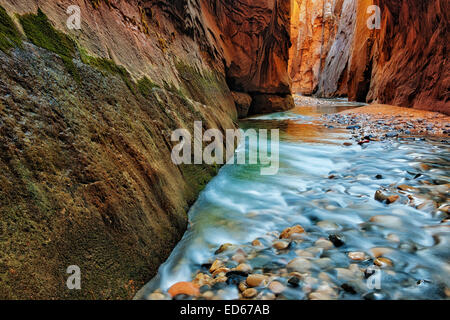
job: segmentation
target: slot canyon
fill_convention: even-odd
[[[372,104],[394,112],[434,112],[447,121],[450,111],[450,69],[447,64],[449,39],[450,3],[445,0],[81,0],[0,0],[0,299],[132,299],[156,274],[183,236],[190,223],[188,213],[200,194],[221,169],[219,165],[175,165],[170,158],[175,142],[171,140],[172,132],[180,127],[194,132],[194,121],[201,121],[204,130],[217,129],[222,132],[240,127],[240,119],[288,111],[296,107],[296,98],[348,99],[348,103]],[[66,268],[77,264],[83,272],[83,290],[66,290]],[[80,9],[80,28],[69,28],[69,19],[74,11],[67,11],[72,5]],[[374,5],[380,9],[380,26],[370,29],[368,23],[376,21]],[[444,180],[444,175],[436,174],[435,181]],[[301,130],[293,124],[287,131]],[[448,138],[448,128],[444,125],[444,137]]]

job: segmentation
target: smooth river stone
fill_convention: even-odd
[[[402,221],[399,217],[384,215],[379,215],[371,217],[370,222],[387,227],[392,228],[397,228],[402,226]]]
[[[287,266],[288,270],[304,273],[309,271],[311,267],[311,263],[310,261],[306,259],[301,257],[298,257],[289,262]]]
[[[364,252],[350,252],[348,255],[348,256],[351,260],[358,261],[362,261],[366,259],[366,256]]]
[[[266,276],[259,274],[251,274],[253,275],[249,275],[246,280],[246,284],[250,287],[257,287],[263,285],[264,283],[267,278]]]

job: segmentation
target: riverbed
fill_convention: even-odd
[[[168,289],[180,282],[191,282],[200,288],[195,295],[181,294],[175,298],[182,299],[443,299],[448,298],[450,283],[450,225],[448,218],[450,171],[450,148],[447,141],[419,137],[406,139],[385,139],[360,145],[351,140],[353,134],[345,127],[329,126],[320,119],[322,115],[335,113],[360,106],[342,100],[318,100],[317,104],[299,105],[291,111],[249,118],[238,123],[242,129],[280,129],[278,175],[266,176],[260,174],[260,165],[225,165],[207,186],[189,212],[190,223],[186,233],[169,258],[160,268],[157,276],[138,293],[137,299],[169,299]],[[247,141],[239,146],[236,152],[244,152],[256,147]],[[282,231],[294,226],[301,228],[291,236],[284,237]],[[255,286],[247,278],[252,275],[257,279]],[[396,201],[385,200],[389,196]]]

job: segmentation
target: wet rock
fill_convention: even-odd
[[[276,241],[273,243],[273,247],[278,250],[283,250],[288,248],[290,244],[288,241]]]
[[[214,297],[214,292],[210,291],[207,291],[203,293],[202,296],[204,298],[208,300],[212,300]]]
[[[382,180],[383,178],[384,177],[380,174],[378,174],[374,177],[378,180]]]
[[[392,196],[388,196],[386,200],[387,204],[392,204],[396,202],[398,199],[399,201],[400,196],[396,195],[390,195]]]
[[[357,125],[350,125],[352,126],[347,126],[346,129],[349,130],[356,130],[361,129],[361,126]]]
[[[227,280],[227,284],[232,285],[238,285],[244,281],[248,277],[248,273],[247,272],[237,271],[231,271],[226,274]]]
[[[370,292],[363,295],[363,297],[364,300],[371,300],[369,301],[378,300],[384,300],[388,298],[382,293],[374,292]]]
[[[250,287],[257,287],[263,285],[265,284],[263,283],[267,280],[267,276],[265,276],[261,274],[251,274],[253,275],[249,275],[246,280],[246,284]]]
[[[322,248],[326,250],[333,248],[334,244],[332,241],[327,240],[323,238],[319,238],[315,243],[315,246],[319,248]]]
[[[273,281],[269,284],[268,288],[275,294],[279,294],[283,292],[286,288],[283,284],[277,281]]]
[[[373,257],[377,258],[383,256],[383,255],[387,255],[393,252],[394,251],[392,248],[378,247],[374,247],[376,248],[371,248],[370,251]]]
[[[352,294],[357,294],[356,290],[350,285],[346,283],[345,283],[341,285],[341,288],[346,292]]]
[[[300,282],[300,278],[296,277],[291,277],[290,279],[289,277],[288,284],[292,287],[297,288],[299,286]]]
[[[165,300],[167,299],[165,295],[161,293],[156,292],[151,294],[150,295],[148,298],[150,300],[157,300],[155,301],[161,300]]]
[[[389,267],[393,265],[392,261],[390,259],[382,257],[378,258],[373,263],[379,267]]]
[[[263,246],[261,242],[257,239],[256,239],[252,242],[252,246],[261,247]]]
[[[379,215],[371,217],[370,222],[381,225],[387,227],[393,228],[397,228],[402,225],[402,220],[398,217],[394,216],[382,215]]]
[[[399,185],[397,188],[402,191],[411,192],[416,191],[417,189],[411,186],[407,185]]]
[[[349,254],[348,252],[348,256],[351,260],[358,261],[364,261],[366,258],[366,256],[364,252],[350,252]]]
[[[232,91],[231,93],[237,108],[239,118],[243,118],[247,117],[249,109],[251,105],[252,101],[252,99],[250,95],[245,93]]]
[[[383,202],[387,200],[388,196],[384,194],[381,190],[379,190],[377,191],[376,192],[374,197],[375,199],[376,200],[380,202]]]
[[[306,259],[301,257],[297,257],[290,261],[287,266],[288,270],[294,271],[302,273],[309,271],[311,267],[311,263],[310,261]]]
[[[386,239],[389,239],[387,240],[394,242],[398,242],[396,243],[400,242],[400,238],[396,235],[391,233],[392,234],[387,235]]]
[[[245,262],[246,260],[246,256],[244,254],[240,253],[235,253],[237,254],[233,255],[231,259],[236,262],[240,264]]]
[[[335,223],[331,221],[324,220],[317,223],[317,226],[324,230],[328,230],[326,231],[333,230],[338,230],[339,228],[339,226]]]
[[[309,251],[304,250],[300,249],[298,250],[295,251],[295,252],[297,256],[307,258],[313,258],[314,256],[314,254]]]
[[[248,289],[248,287],[245,281],[243,282],[241,282],[238,287],[238,289],[242,292]]]
[[[223,262],[219,260],[215,260],[211,266],[209,271],[211,272],[209,273],[215,273],[213,272],[220,268],[224,267],[224,263]]]
[[[257,296],[258,292],[257,290],[253,288],[248,288],[250,289],[247,289],[242,293],[243,297],[248,299],[253,298]]]
[[[228,268],[222,267],[223,268],[219,268],[214,271],[212,275],[213,277],[217,277],[217,276],[222,274],[224,275],[230,271]]]
[[[171,295],[169,296],[175,297],[179,295],[194,296],[198,296],[200,295],[200,291],[198,286],[191,282],[180,282],[175,284],[167,291]]]
[[[240,264],[236,267],[236,269],[237,271],[242,272],[251,272],[252,268],[250,265],[246,264],[242,264],[244,263]]]
[[[285,229],[282,233],[281,232],[280,239],[292,239],[293,236],[297,234],[303,234],[305,231],[302,226],[298,225],[295,226],[290,228]]]
[[[228,243],[221,245],[219,249],[215,252],[216,255],[224,252],[228,250],[233,247],[233,245],[229,243]]]
[[[393,138],[398,137],[399,133],[395,131],[390,132],[386,133],[385,137],[386,136],[388,138]]]
[[[329,236],[329,240],[332,242],[335,247],[340,247],[344,245],[345,244],[341,236],[337,234],[333,234]]]

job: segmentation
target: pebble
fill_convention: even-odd
[[[321,248],[325,249],[326,250],[333,248],[334,246],[333,242],[330,241],[323,238],[319,238],[315,243],[315,246]]]
[[[250,289],[247,289],[242,293],[243,297],[249,299],[255,297],[258,293],[258,291],[257,290],[253,288],[248,288]]]
[[[289,262],[287,266],[288,270],[290,270],[302,273],[309,271],[309,270],[311,267],[311,263],[310,261],[306,259],[301,257],[297,257]]]
[[[213,273],[212,276],[215,277],[221,274],[225,274],[229,272],[231,270],[229,269],[224,267],[216,269]]]
[[[358,261],[362,261],[366,259],[366,256],[364,252],[350,252],[349,254],[348,252],[348,256],[351,260]]]
[[[392,196],[388,196],[386,200],[387,202],[387,204],[392,204],[396,202],[398,199],[399,201],[400,196],[398,195],[390,195]]]
[[[379,247],[375,247],[375,248],[370,249],[370,251],[373,257],[377,258],[391,253],[394,251],[392,248]]]
[[[267,277],[261,274],[252,274],[251,276],[250,274],[246,280],[246,284],[250,287],[257,287],[263,285],[264,283],[267,279]]]
[[[392,266],[393,264],[391,260],[383,257],[379,257],[381,258],[377,258],[374,262],[374,264],[380,267],[385,267]]]
[[[300,225],[296,225],[296,226],[289,228],[285,229],[282,233],[281,232],[280,239],[292,239],[293,236],[297,234],[302,234],[306,231]]]
[[[387,235],[386,239],[390,240],[388,241],[396,242],[400,242],[400,240],[399,236],[396,235],[391,233],[392,234]]]
[[[256,239],[252,242],[252,246],[260,247],[263,246],[261,242],[257,239]]]
[[[174,284],[168,291],[168,293],[173,297],[179,295],[196,296],[200,295],[200,291],[198,286],[191,282],[181,282]]]
[[[370,222],[378,224],[386,227],[397,228],[402,225],[402,221],[399,217],[384,215],[379,215],[371,217]]]
[[[314,254],[312,252],[300,249],[299,249],[295,251],[296,255],[300,257],[309,258],[314,258]]]
[[[219,254],[224,252],[231,248],[232,247],[234,246],[230,243],[226,243],[226,244],[221,245],[219,249],[215,252],[215,254]]]
[[[214,298],[214,292],[210,291],[207,291],[203,293],[202,296],[206,299],[210,300]]]
[[[384,194],[381,190],[380,190],[376,191],[374,198],[376,198],[374,199],[380,202],[385,202],[383,201],[387,200],[388,196]]]
[[[329,236],[329,240],[335,245],[333,246],[339,247],[343,246],[345,244],[343,240],[342,241],[342,237],[336,234],[333,234]]]
[[[317,226],[323,229],[328,231],[333,230],[338,230],[339,228],[339,226],[335,223],[330,221],[324,220],[317,223]]]
[[[281,241],[276,241],[273,243],[273,247],[278,250],[283,250],[288,248],[290,244],[288,241],[284,241],[280,240]]]
[[[209,273],[214,273],[214,271],[224,266],[224,263],[223,262],[219,260],[215,260],[211,266],[209,270],[211,272]]]
[[[150,293],[149,300],[166,300],[166,296],[165,295],[161,293],[156,292],[151,294]]]
[[[300,280],[301,279],[295,276],[293,277],[292,277],[288,280],[288,284],[293,287],[295,288],[299,286]]]
[[[271,291],[276,294],[280,294],[281,293],[286,289],[284,285],[281,283],[277,281],[272,281],[268,286]]]
[[[248,289],[248,287],[245,282],[241,282],[238,287],[241,292],[242,292]]]
[[[252,267],[251,266],[247,264],[242,263],[240,264],[236,267],[237,272],[238,271],[244,272],[248,272],[252,271]]]

